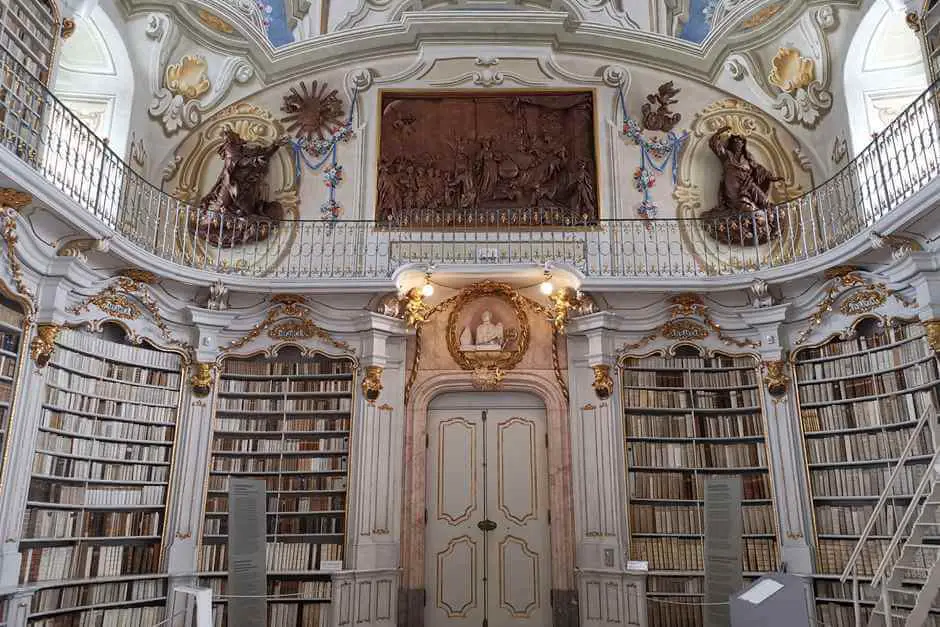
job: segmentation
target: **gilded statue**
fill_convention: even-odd
[[[268,144],[247,141],[230,128],[224,128],[223,141],[218,150],[218,154],[223,160],[223,168],[211,190],[199,203],[193,228],[196,235],[217,246],[230,247],[262,241],[270,235],[271,223],[284,217],[280,202],[267,200],[265,183],[272,158],[289,139],[282,138]]]
[[[718,206],[705,213],[704,229],[715,239],[731,245],[752,245],[756,243],[765,243],[781,233],[781,216],[774,212],[769,193],[771,184],[784,180],[756,161],[747,148],[747,139],[741,135],[731,134],[724,138],[730,127],[726,126],[717,130],[710,138],[709,146],[721,162],[723,171],[719,188]]]

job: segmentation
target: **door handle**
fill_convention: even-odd
[[[494,521],[488,519],[484,519],[477,523],[477,527],[481,530],[485,532],[489,532],[494,530],[498,527]]]

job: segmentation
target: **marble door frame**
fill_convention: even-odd
[[[551,584],[555,627],[570,627],[578,624],[578,613],[575,574],[575,540],[570,430],[568,407],[553,371],[511,371],[500,386],[500,391],[530,393],[540,398],[545,405],[548,437],[548,459],[549,503],[551,514]],[[402,572],[398,624],[410,627],[424,627],[425,547],[425,528],[427,456],[426,440],[429,405],[434,398],[442,393],[474,391],[471,372],[460,370],[418,374],[409,405],[405,409],[405,441],[402,546]]]

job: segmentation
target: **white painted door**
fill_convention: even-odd
[[[483,393],[447,394],[432,401],[428,423],[428,513],[426,564],[427,601],[425,627],[447,627],[453,625],[492,627],[550,627],[550,547],[545,409],[540,400],[527,394]]]

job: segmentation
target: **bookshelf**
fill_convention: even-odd
[[[819,620],[831,625],[854,624],[851,585],[837,582],[878,500],[886,482],[923,409],[935,400],[938,373],[935,355],[927,343],[923,326],[913,321],[887,326],[872,318],[859,321],[851,338],[837,339],[795,352],[793,359],[815,527],[816,571],[815,590]],[[923,431],[904,470],[900,489],[876,525],[859,561],[860,581],[872,575],[905,510],[932,453],[929,430]],[[867,615],[876,599],[868,594],[863,605]]]
[[[928,82],[932,82],[938,76],[940,49],[940,2],[936,0],[925,0],[921,12],[921,30],[927,63]]]
[[[182,359],[177,355],[123,343],[123,334],[109,327],[100,335],[77,331],[61,331],[52,360],[44,370],[44,390],[20,549],[21,556],[20,583],[38,589],[31,606],[30,625],[132,624],[162,621],[166,596],[166,576],[160,574],[165,516],[182,381]]]
[[[690,627],[703,625],[702,606],[704,599],[704,479],[713,474],[736,474],[743,477],[743,525],[744,533],[743,568],[746,575],[776,570],[777,564],[777,536],[767,452],[758,363],[754,357],[706,356],[697,347],[680,346],[671,357],[661,352],[641,357],[627,357],[621,362],[629,495],[630,559],[649,561],[647,592],[650,627]]]
[[[226,591],[228,513],[227,508],[228,478],[234,476],[261,478],[267,483],[267,566],[269,596],[286,598],[268,601],[269,624],[287,627],[318,627],[327,623],[331,592],[330,571],[342,568],[345,541],[349,443],[353,400],[354,362],[317,355],[307,357],[292,347],[284,347],[272,358],[225,358],[220,372],[202,539],[199,558],[204,582],[223,598]],[[214,609],[217,626],[226,626],[224,597]]]
[[[0,5],[0,46],[43,84],[47,84],[52,66],[59,25],[56,16],[56,11],[47,0],[1,0]]]
[[[0,295],[0,451],[4,450],[14,401],[20,364],[25,352],[23,339],[24,315],[16,304]],[[0,464],[6,457],[0,454]]]

